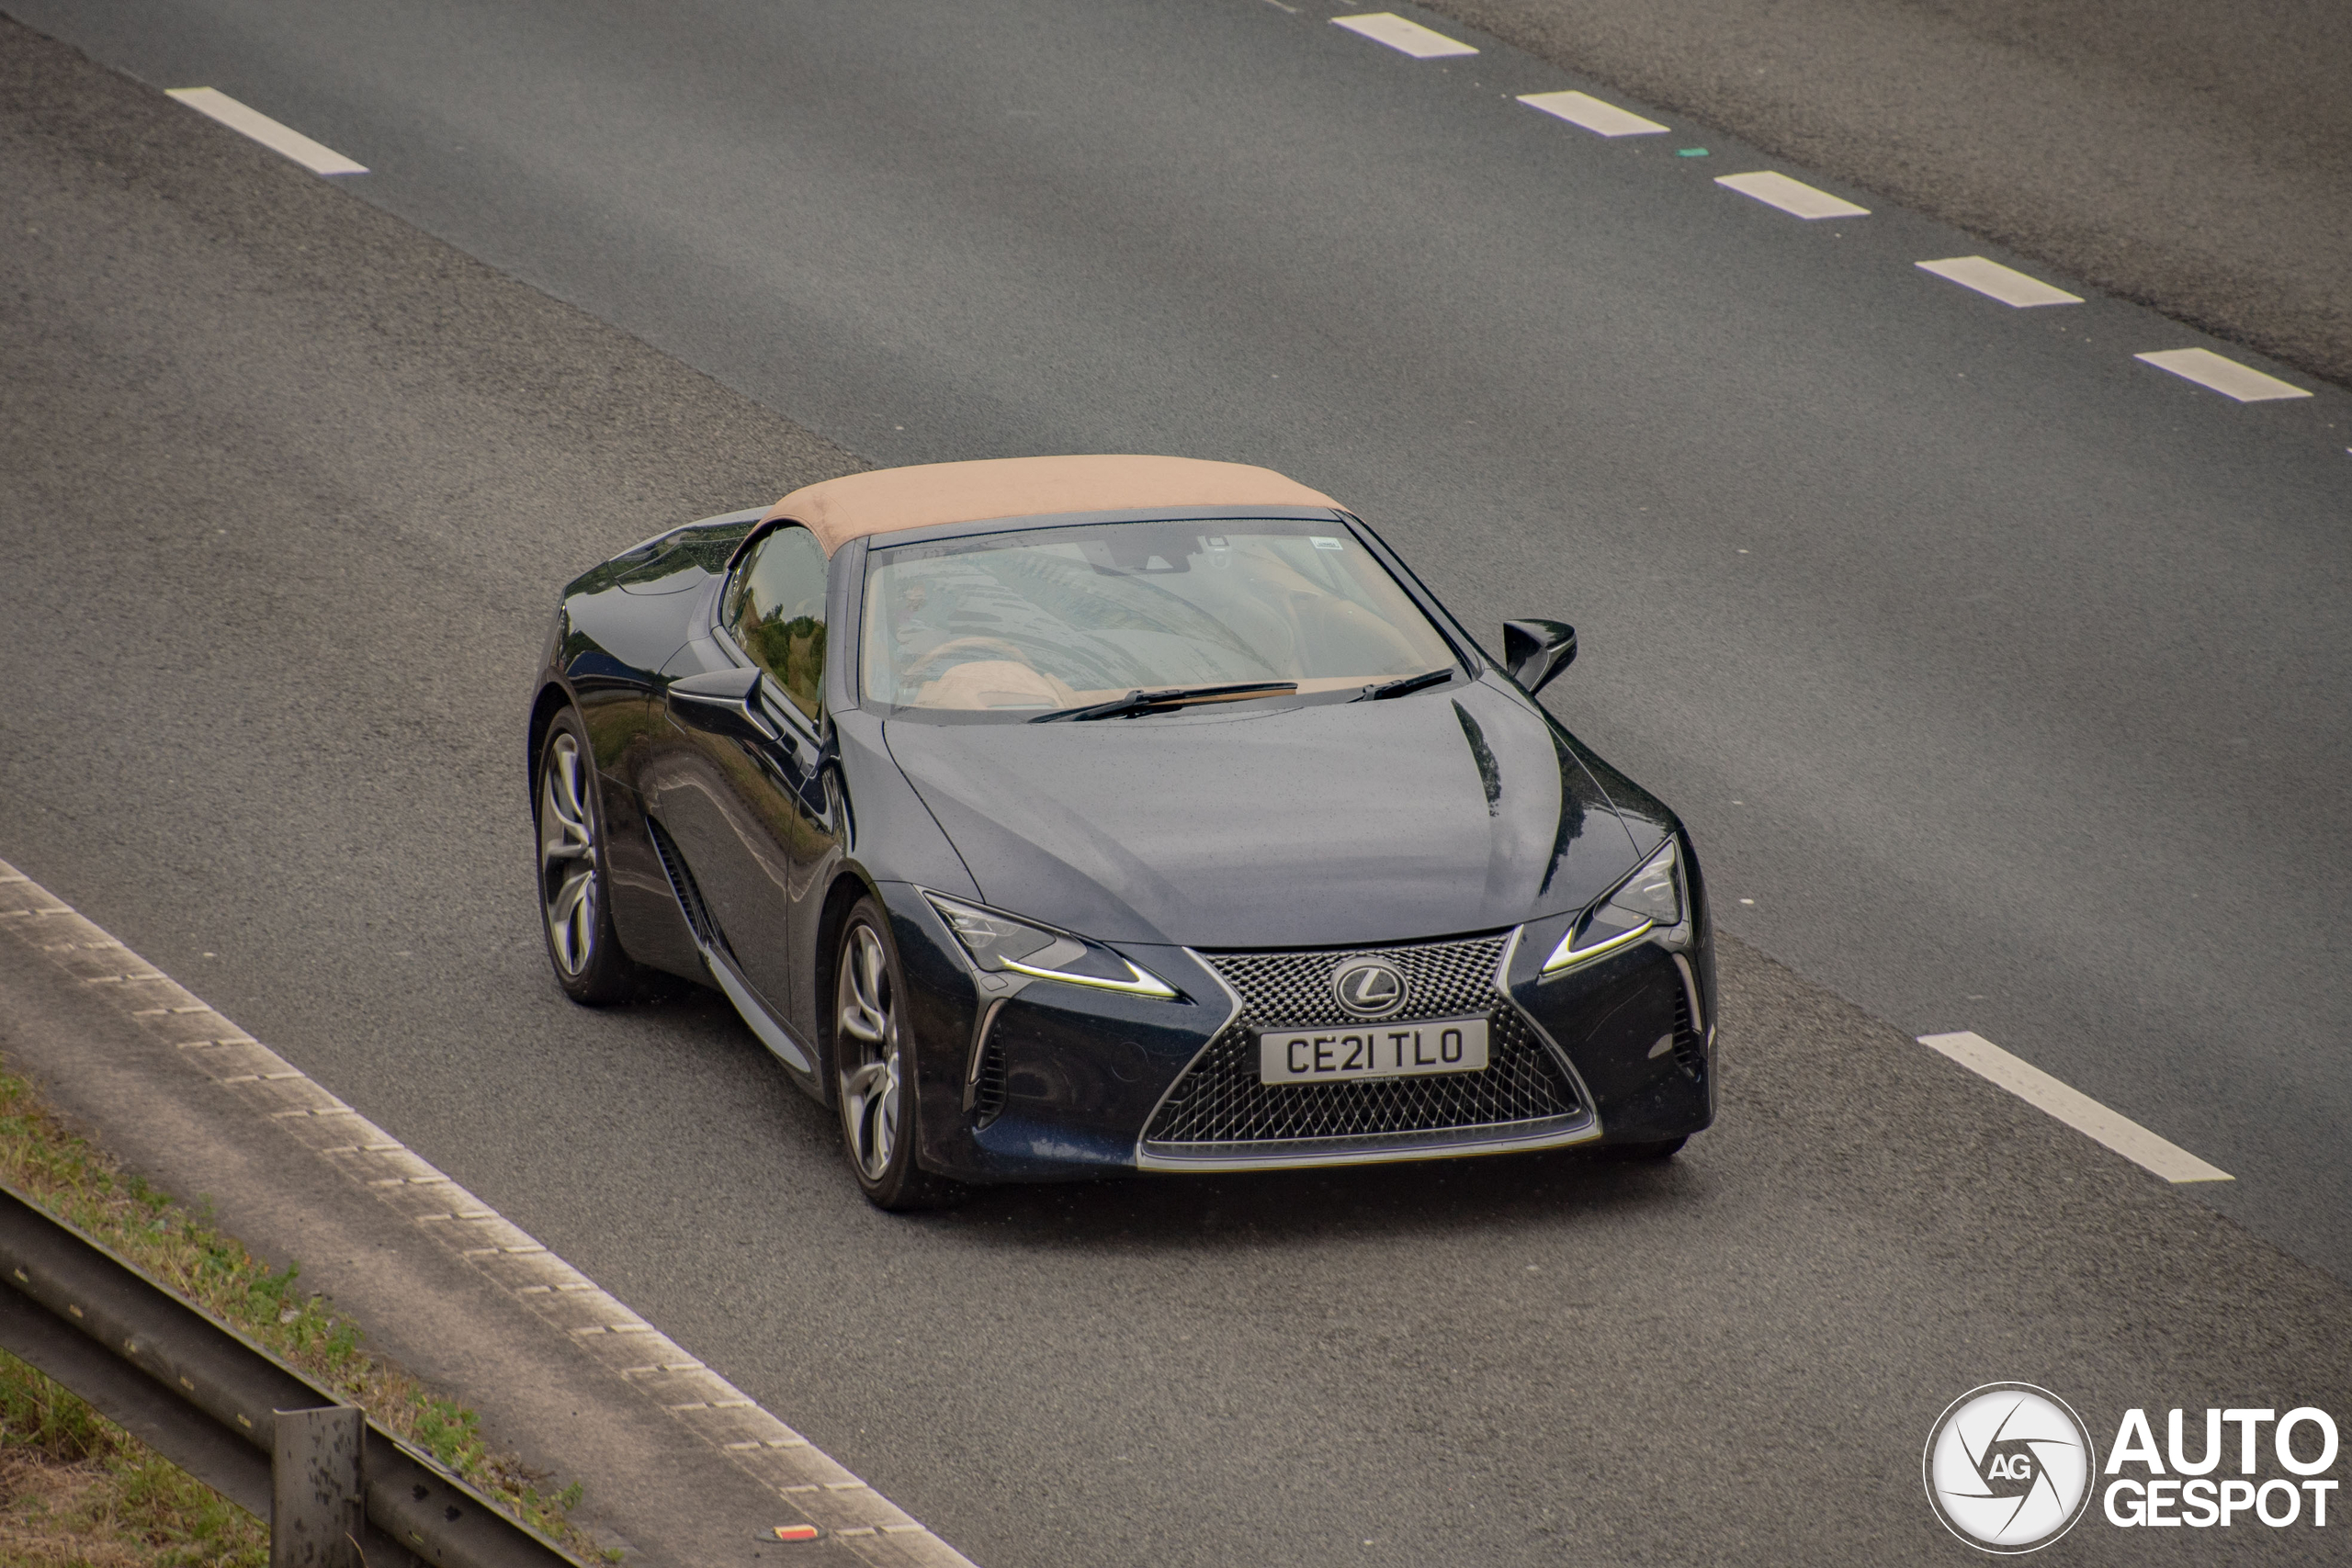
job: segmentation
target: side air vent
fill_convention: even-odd
[[[977,1125],[985,1127],[991,1123],[1002,1111],[1005,1100],[1006,1055],[1001,1043],[992,1039],[985,1043],[973,1090],[973,1106]]]
[[[1705,1073],[1704,1043],[1694,1023],[1691,1007],[1690,984],[1686,968],[1679,962],[1677,966],[1682,982],[1674,987],[1672,1054],[1677,1063],[1692,1080],[1703,1083]]]
[[[1003,1110],[1006,1089],[1006,1064],[1004,1049],[995,1036],[995,1024],[1007,1001],[1001,998],[989,1002],[981,1013],[973,1043],[965,1089],[964,1109],[973,1116],[976,1125],[984,1128],[990,1124]]]
[[[725,942],[708,911],[684,860],[666,830],[649,816],[644,819],[673,894],[698,943],[707,949],[725,951]]]

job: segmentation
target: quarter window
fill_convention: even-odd
[[[803,714],[814,719],[820,708],[826,639],[825,604],[828,562],[824,551],[807,528],[789,525],[763,537],[737,571],[725,609],[725,625],[740,648],[773,678]]]

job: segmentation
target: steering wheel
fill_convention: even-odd
[[[901,672],[899,679],[903,684],[917,685],[925,683],[919,675],[950,655],[968,649],[984,649],[1002,654],[1034,671],[1035,667],[1029,656],[1016,645],[1001,638],[986,636],[966,636],[948,639],[933,648]]]

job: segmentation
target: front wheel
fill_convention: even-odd
[[[882,908],[870,897],[858,902],[844,925],[835,964],[834,1062],[845,1155],[865,1197],[883,1211],[901,1212],[936,1206],[953,1194],[954,1184],[921,1168],[915,1156],[918,1094],[904,987]]]
[[[627,1000],[638,994],[644,973],[621,949],[612,921],[593,753],[577,711],[567,707],[553,719],[541,748],[535,806],[543,936],[559,985],[573,1001],[594,1007]]]

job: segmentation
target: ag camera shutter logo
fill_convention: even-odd
[[[1938,1518],[1958,1538],[1987,1552],[2017,1555],[2039,1550],[2064,1536],[2082,1517],[2090,1497],[2097,1459],[2086,1427],[2063,1399],[2035,1385],[2001,1382],[1974,1388],[1949,1405],[1931,1428],[1922,1460],[1927,1494]]]

